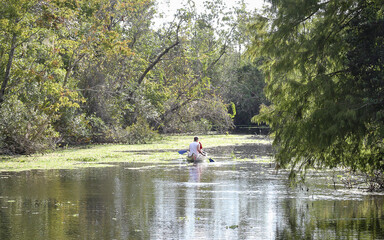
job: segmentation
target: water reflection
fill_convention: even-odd
[[[41,171],[2,174],[0,180],[0,239],[384,239],[384,233],[384,204],[382,195],[367,195],[363,193],[338,191],[328,188],[326,183],[310,186],[310,190],[298,188],[294,189],[289,188],[284,175],[275,175],[269,164],[243,163],[234,163],[229,161],[195,165],[171,164],[150,168],[144,164],[122,164],[112,168],[96,169]]]
[[[197,163],[199,164],[194,164],[194,165],[189,167],[190,178],[190,182],[200,182],[201,175],[203,171],[204,164]]]

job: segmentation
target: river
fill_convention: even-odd
[[[384,196],[378,193],[373,194],[362,191],[344,189],[341,185],[335,190],[323,174],[312,174],[308,184],[291,187],[284,172],[276,173],[272,164],[259,159],[270,159],[270,147],[248,144],[247,145],[209,149],[216,162],[195,165],[186,163],[182,157],[166,163],[119,163],[112,167],[88,168],[69,170],[36,170],[14,173],[2,172],[0,180],[0,239],[66,239],[239,239],[384,239]],[[242,157],[257,156],[257,161],[241,161]]]

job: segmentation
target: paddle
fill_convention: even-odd
[[[205,151],[202,151],[202,155],[205,156],[207,155]],[[209,162],[216,162],[211,158],[209,158]]]
[[[179,154],[183,154],[187,152],[189,150],[182,150],[178,151]]]

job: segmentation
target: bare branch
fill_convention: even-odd
[[[173,48],[177,46],[180,42],[178,34],[180,28],[181,22],[182,21],[180,21],[177,27],[176,32],[176,41],[171,45],[162,51],[157,57],[145,70],[139,78],[138,81],[138,85],[140,85],[146,76],[162,58],[165,55]]]

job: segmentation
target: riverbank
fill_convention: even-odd
[[[150,162],[157,163],[165,161],[170,161],[181,157],[177,151],[187,149],[189,144],[193,139],[193,135],[163,135],[160,140],[150,144],[127,145],[119,144],[90,145],[79,147],[74,147],[66,149],[58,149],[52,152],[41,154],[35,154],[28,156],[0,156],[0,172],[11,171],[22,171],[36,169],[72,169],[86,167],[106,167],[111,166],[110,163],[123,162]],[[200,136],[203,146],[208,150],[209,148],[229,146],[243,144],[272,144],[268,138],[251,135],[229,134],[231,135],[204,135]]]

